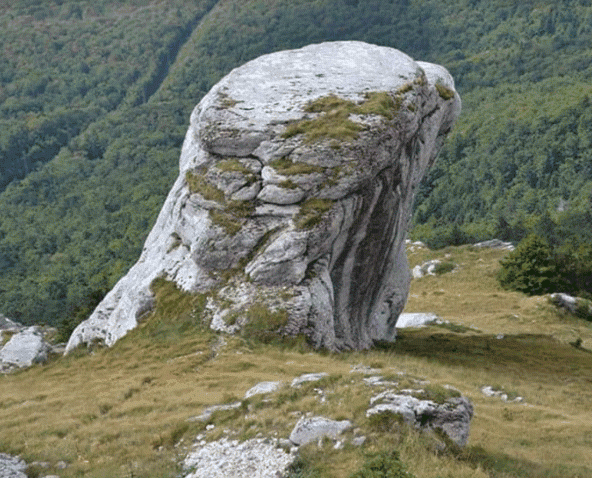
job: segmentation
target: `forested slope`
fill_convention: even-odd
[[[190,2],[138,0],[90,2],[68,0],[40,2],[18,0],[0,8],[0,36],[7,39],[0,48],[0,189],[0,297],[0,311],[22,322],[71,323],[84,315],[138,257],[144,240],[177,173],[178,156],[191,109],[216,81],[233,68],[264,53],[322,41],[352,39],[395,47],[418,59],[444,64],[455,77],[465,109],[438,162],[423,185],[417,201],[415,233],[432,239],[445,236],[456,223],[456,234],[481,238],[502,232],[517,237],[540,216],[561,206],[573,212],[589,210],[592,187],[590,112],[592,64],[592,6],[590,1],[546,0],[527,2],[490,1],[380,0],[194,0]]]

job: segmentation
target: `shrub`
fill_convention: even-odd
[[[521,241],[517,248],[500,261],[501,269],[498,274],[498,279],[503,288],[524,292],[530,295],[539,295],[560,290],[563,282],[560,269],[550,246],[544,239],[536,235],[531,235]]]
[[[434,272],[437,275],[441,275],[453,271],[455,267],[455,264],[451,262],[440,262],[435,265]]]

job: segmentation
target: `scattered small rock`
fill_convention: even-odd
[[[429,324],[434,323],[438,321],[438,316],[433,313],[403,313],[399,315],[396,323],[396,327],[400,328],[423,327]]]
[[[267,381],[265,382],[261,382],[257,384],[250,389],[245,393],[245,400],[255,395],[271,393],[276,391],[283,386],[283,382],[279,381]]]
[[[197,446],[184,460],[184,468],[191,471],[184,478],[276,478],[283,475],[286,469],[294,460],[294,456],[264,439],[253,439],[241,442],[224,438],[223,439]]]
[[[552,293],[550,297],[551,302],[557,306],[565,309],[569,312],[573,314],[585,314],[587,308],[587,315],[592,316],[592,305],[589,301],[563,293]]]
[[[0,477],[5,478],[27,478],[25,471],[27,466],[25,462],[18,457],[12,456],[5,454],[0,453]]]
[[[426,249],[427,247],[424,243],[420,241],[416,241],[412,242],[412,241],[408,239],[405,241],[408,251],[410,252],[414,252],[418,250]]]
[[[399,386],[397,382],[390,381],[386,381],[383,376],[373,376],[369,377],[363,378],[363,382],[367,385],[372,386],[381,386],[394,387]]]
[[[294,379],[291,383],[291,387],[295,388],[299,388],[302,384],[307,382],[318,381],[328,376],[328,373],[322,372],[320,373],[311,373],[302,375]]]
[[[366,413],[367,417],[377,414],[386,412],[400,415],[409,424],[417,428],[426,430],[439,429],[443,432],[458,446],[465,446],[468,440],[470,423],[473,413],[473,407],[466,397],[456,397],[448,399],[441,405],[430,400],[421,400],[409,395],[405,395],[393,390],[388,390],[372,398],[370,402],[372,406]]]
[[[427,275],[435,275],[435,270],[437,266],[441,261],[436,259],[437,260],[428,261],[423,264],[415,266],[412,270],[412,276],[415,280],[423,277]]]
[[[205,409],[204,410],[201,415],[190,418],[186,420],[190,422],[201,421],[207,421],[215,412],[220,411],[225,411],[238,408],[242,405],[242,401],[237,401],[232,403],[223,405],[216,405],[210,406]]]
[[[482,248],[487,248],[503,250],[512,251],[515,249],[514,245],[510,242],[504,242],[499,239],[494,239],[485,241],[474,244],[472,247],[481,249]]]
[[[356,436],[358,437],[354,437],[351,442],[353,446],[354,446],[358,447],[363,445],[364,444],[366,440],[366,436]]]
[[[349,373],[359,373],[367,375],[375,375],[380,373],[381,371],[380,369],[372,368],[363,364],[358,364],[353,366]]]
[[[502,390],[497,390],[490,386],[485,386],[481,388],[481,392],[488,397],[496,397],[500,399],[505,402],[517,402],[519,403],[524,401],[523,397],[518,396],[514,398],[510,399],[508,394]]]
[[[4,372],[19,368],[29,367],[35,363],[41,363],[46,361],[51,350],[51,346],[45,341],[41,328],[33,325],[13,335],[9,341],[0,349],[0,371]]]
[[[296,445],[304,445],[312,441],[326,437],[335,438],[342,433],[352,427],[352,423],[348,420],[338,421],[333,420],[323,417],[318,416],[309,418],[302,417],[296,424],[289,437],[290,441]]]

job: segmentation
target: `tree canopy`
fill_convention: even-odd
[[[468,0],[220,0],[162,1],[154,0],[46,1],[17,0],[0,6],[0,68],[0,312],[26,323],[62,324],[84,315],[137,259],[146,236],[178,171],[178,159],[190,112],[206,92],[229,70],[262,54],[322,41],[357,40],[398,48],[418,60],[441,63],[452,72],[463,101],[463,113],[439,159],[418,192],[412,234],[440,245],[500,235],[515,241],[529,234],[546,216],[572,234],[592,229],[589,216],[592,193],[591,77],[592,73],[592,3],[588,0],[545,0],[520,2]]]

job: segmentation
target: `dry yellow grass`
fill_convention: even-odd
[[[313,446],[307,453],[324,465],[321,477],[346,478],[362,464],[365,451],[396,448],[416,478],[511,477],[515,476],[592,477],[592,418],[589,413],[592,402],[592,355],[567,344],[578,336],[589,349],[592,344],[592,330],[587,322],[557,313],[545,300],[500,290],[494,276],[501,252],[453,248],[447,251],[411,253],[412,266],[430,258],[445,258],[460,265],[456,272],[413,281],[407,311],[432,311],[455,324],[479,329],[460,333],[436,326],[416,331],[403,331],[396,345],[366,352],[335,354],[312,352],[301,346],[285,347],[253,344],[240,338],[226,337],[222,346],[219,337],[203,329],[198,318],[186,313],[200,301],[180,297],[168,303],[166,313],[153,317],[110,349],[80,351],[19,373],[0,377],[0,451],[19,454],[29,461],[48,461],[53,467],[62,459],[71,465],[65,470],[48,469],[64,477],[178,477],[178,463],[196,434],[205,433],[210,440],[226,434],[244,439],[255,435],[286,437],[303,411],[339,419],[351,419],[369,439],[364,449],[349,447],[335,451],[329,443],[320,451]],[[413,431],[384,434],[373,431],[364,415],[373,391],[350,369],[360,363],[381,369],[384,376],[404,372],[410,377],[427,378],[434,384],[449,384],[468,396],[475,406],[468,452],[461,456],[433,453],[430,438]],[[286,387],[270,396],[270,402],[254,396],[239,410],[217,413],[212,419],[216,429],[205,431],[205,423],[186,421],[210,405],[239,400],[249,388],[260,381],[281,380],[287,383],[302,373],[329,372],[330,378],[297,391]],[[484,397],[479,388],[490,384],[525,397],[525,404]],[[312,389],[323,388],[325,401]],[[554,338],[519,334],[545,334]]]

